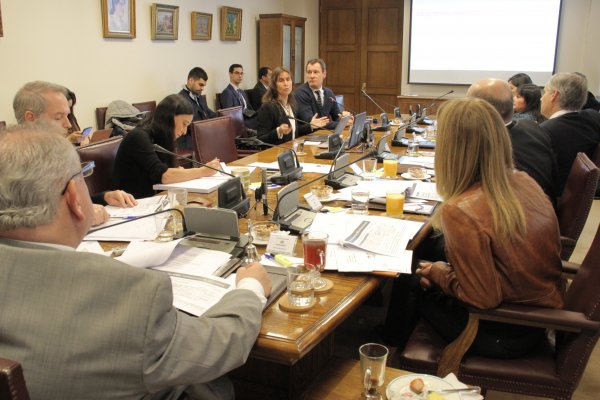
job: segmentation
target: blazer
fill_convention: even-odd
[[[540,127],[549,135],[554,152],[556,156],[558,170],[556,188],[558,197],[561,196],[573,162],[578,152],[583,152],[591,158],[596,147],[600,140],[600,113],[593,110],[585,110],[577,112],[572,112],[547,120],[540,124]]]
[[[549,137],[539,126],[536,122],[529,120],[520,120],[518,121],[513,121],[507,126],[511,140],[515,165],[517,169],[525,172],[533,178],[539,185],[550,199],[554,207],[557,199],[556,189],[557,167],[556,160]]]
[[[206,97],[201,95],[199,96],[193,93],[186,88],[183,88],[178,94],[185,98],[189,102],[193,109],[193,121],[203,120],[217,117],[217,113],[210,109],[207,104]],[[190,130],[188,127],[188,131]]]
[[[292,133],[285,135],[280,140],[277,136],[276,128],[285,123],[291,125],[291,123],[285,112],[279,103],[274,101],[263,103],[258,113],[258,122],[257,137],[264,142],[272,144],[280,144],[288,141],[292,139]],[[312,128],[307,124],[303,124],[296,120],[296,137],[312,132]]]
[[[264,94],[265,94],[267,90],[263,84],[262,84],[259,80],[254,87],[251,92],[251,96],[250,100],[253,108],[255,109],[253,110],[259,110],[262,104],[262,98]]]
[[[307,82],[297,87],[293,94],[298,105],[297,115],[300,120],[310,122],[314,114],[318,114],[319,118],[325,116],[329,117],[330,121],[325,127],[327,129],[335,129],[340,112],[341,112],[337,103],[331,99],[335,99],[335,94],[329,88],[323,87],[324,94],[322,112],[319,112],[318,105],[314,94]]]
[[[168,275],[162,272],[132,267],[105,256],[59,249],[0,238],[0,322],[0,355],[21,362],[31,399],[139,399],[151,393],[171,390],[178,394],[188,387],[201,387],[244,363],[260,329],[262,312],[260,302],[254,293],[244,289],[233,290],[201,317],[194,317],[179,311],[172,306],[172,286]]]
[[[238,93],[234,87],[230,83],[223,91],[221,94],[220,100],[222,108],[228,108],[233,107],[240,106],[244,107],[244,105],[240,99]],[[255,110],[254,109],[244,90],[240,90],[241,94],[246,102],[247,108],[251,110]]]

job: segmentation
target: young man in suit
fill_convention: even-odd
[[[335,95],[332,90],[323,86],[327,73],[325,62],[321,59],[310,59],[306,65],[306,76],[307,82],[301,85],[295,90],[293,94],[298,105],[298,118],[303,121],[309,122],[316,113],[318,117],[328,117],[331,121],[324,127],[327,129],[334,129],[341,116],[350,115],[348,111],[341,111],[335,99]]]
[[[244,122],[247,128],[256,130],[258,125],[256,110],[253,107],[244,90],[241,89],[240,86],[243,80],[244,73],[242,65],[238,64],[232,64],[229,68],[229,73],[230,81],[229,85],[225,88],[221,94],[220,100],[222,108],[227,108],[239,106],[242,106],[244,117]]]
[[[178,94],[185,98],[191,105],[193,110],[193,122],[217,117],[217,113],[210,109],[207,104],[206,98],[202,94],[208,80],[208,76],[205,70],[199,67],[195,67],[189,71],[186,85],[183,88]],[[192,126],[190,125],[186,134],[177,139],[177,146],[181,149],[191,149],[191,132]]]
[[[539,125],[549,136],[557,159],[558,170],[557,187],[557,194],[561,196],[573,162],[578,152],[583,152],[591,158],[596,147],[600,141],[600,114],[594,110],[580,110],[587,98],[587,84],[585,79],[575,73],[557,73],[545,85],[541,101],[541,112],[548,119]]]
[[[258,81],[252,90],[250,100],[252,105],[254,109],[258,111],[262,104],[262,99],[267,90],[269,86],[272,74],[272,69],[268,67],[260,67],[258,74]]]
[[[499,112],[505,123],[510,136],[513,150],[513,156],[516,168],[529,174],[540,186],[548,196],[555,207],[556,205],[556,188],[555,184],[557,173],[556,161],[548,135],[542,131],[536,122],[529,120],[513,121],[513,97],[511,88],[507,82],[499,79],[486,79],[475,82],[468,90],[467,96],[480,98],[487,101]]]
[[[83,177],[89,170],[83,169],[75,149],[50,127],[37,124],[23,124],[0,132],[0,152],[12,156],[0,158],[0,286],[0,338],[0,355],[22,363],[29,393],[33,399],[179,399],[185,392],[192,399],[233,399],[233,387],[223,374],[245,363],[261,326],[262,310],[271,289],[271,282],[263,267],[256,263],[237,271],[237,288],[228,293],[201,317],[194,317],[174,309],[172,287],[169,275],[159,271],[135,268],[106,256],[74,250],[89,230],[93,214],[92,204]]]
[[[68,134],[67,130],[71,127],[68,117],[70,110],[67,98],[67,90],[64,86],[44,81],[34,81],[26,84],[16,93],[13,102],[14,115],[19,123],[43,121],[50,124],[64,136]],[[120,207],[130,207],[138,204],[132,195],[121,190],[115,190],[98,193],[92,196],[94,203],[94,215],[93,224],[98,225],[105,222],[110,218],[108,213],[102,205],[110,205]]]

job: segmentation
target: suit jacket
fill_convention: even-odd
[[[279,103],[274,101],[264,103],[259,110],[258,115],[258,122],[257,137],[264,142],[274,144],[278,144],[286,142],[292,139],[292,133],[285,135],[280,140],[277,136],[276,128],[283,124],[288,124],[292,126],[290,121],[285,112]],[[296,120],[296,137],[312,132],[310,125],[301,123]]]
[[[578,152],[583,152],[591,158],[596,147],[600,140],[600,113],[593,110],[584,110],[577,112],[571,112],[563,115],[543,122],[539,126],[549,135],[555,155],[557,160],[558,172],[556,188],[559,197],[562,193],[573,162]]]
[[[0,238],[0,339],[0,355],[22,362],[30,396],[35,399],[140,399],[147,394],[187,385],[199,386],[213,380],[244,363],[260,329],[261,319],[261,305],[256,295],[247,290],[233,290],[201,317],[192,317],[172,307],[172,288],[169,276],[161,272],[131,267],[105,256],[59,249]]]
[[[556,205],[556,191],[555,184],[557,176],[557,166],[550,139],[547,134],[543,131],[536,122],[529,120],[520,120],[518,121],[513,121],[507,126],[511,139],[513,151],[513,156],[516,168],[527,173],[536,181],[548,196],[555,207]]]
[[[321,112],[319,112],[317,101],[313,92],[307,82],[297,87],[293,94],[298,105],[298,110],[297,114],[299,119],[310,122],[314,114],[318,114],[319,117],[327,116],[331,121],[324,127],[327,129],[335,129],[340,112],[341,112],[337,103],[331,99],[335,99],[335,94],[328,88],[323,87],[323,106]]]
[[[239,106],[245,107],[240,99],[238,93],[234,87],[230,83],[221,94],[220,100],[222,108],[227,108]],[[250,117],[244,114],[244,122],[247,128],[252,129],[257,129],[258,123],[256,114]],[[241,94],[244,99],[246,103],[246,108],[244,108],[244,111],[249,110],[254,110],[251,103],[246,94],[244,90],[240,90]]]
[[[263,84],[260,81],[256,83],[256,84],[252,90],[251,95],[250,101],[254,110],[259,110],[262,104],[262,98],[264,94],[265,94],[267,90]]]
[[[190,91],[186,88],[183,88],[178,94],[185,98],[189,102],[193,109],[193,121],[203,120],[217,117],[217,113],[210,109],[207,104],[206,97],[204,96],[198,96]]]

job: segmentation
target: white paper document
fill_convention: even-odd
[[[172,273],[176,273],[196,276],[211,275],[231,259],[231,254],[220,251],[194,247],[186,246],[181,245],[176,247],[171,255],[167,260],[160,264],[156,265],[153,269]]]
[[[441,197],[438,193],[436,189],[436,184],[433,182],[416,182],[413,186],[409,193],[410,197],[429,200],[442,201]]]
[[[221,174],[210,177],[206,177],[182,182],[167,184],[157,184],[153,185],[153,190],[166,190],[176,188],[185,188],[188,192],[197,193],[202,193],[204,194],[212,192],[218,189],[218,187],[228,180],[231,177]]]
[[[346,248],[338,245],[329,245],[327,249],[327,255],[326,270],[336,270],[342,272],[365,272],[382,271],[404,273],[411,273],[412,251],[405,250],[400,257],[396,257],[386,256],[359,250]]]
[[[157,235],[156,219],[151,216],[146,218],[141,218],[128,220],[120,218],[112,218],[104,224],[92,228],[92,230],[102,227],[108,227],[108,228],[88,234],[84,239],[86,241],[92,240],[119,241],[146,240],[154,240]],[[114,226],[110,226],[121,222],[122,224]]]
[[[167,196],[164,195],[160,196],[154,196],[146,198],[136,199],[138,203],[135,207],[124,208],[113,206],[106,206],[105,208],[111,218],[120,219],[128,219],[150,214],[168,208],[169,205]]]
[[[303,172],[322,173],[329,173],[331,166],[331,164],[327,164],[307,163],[301,162],[300,165],[303,169]],[[277,161],[269,163],[259,162],[255,162],[248,165],[254,167],[265,168],[269,170],[279,171],[279,166]]]
[[[174,274],[170,274],[173,290],[173,305],[177,308],[193,315],[200,316],[219,301],[225,294],[235,288],[235,281],[212,276],[199,276],[193,277]]]
[[[170,258],[175,248],[182,239],[163,242],[137,241],[131,242],[121,256],[116,258],[117,260],[136,267],[145,268],[161,265]]]
[[[426,168],[433,169],[434,167],[434,157],[430,156],[402,156],[399,160],[399,164],[412,165],[418,165]]]

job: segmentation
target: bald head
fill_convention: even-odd
[[[511,89],[507,82],[499,79],[486,79],[478,81],[471,85],[467,92],[467,96],[483,99],[492,105],[501,115],[505,123],[509,123],[512,121],[513,113],[513,98]]]

